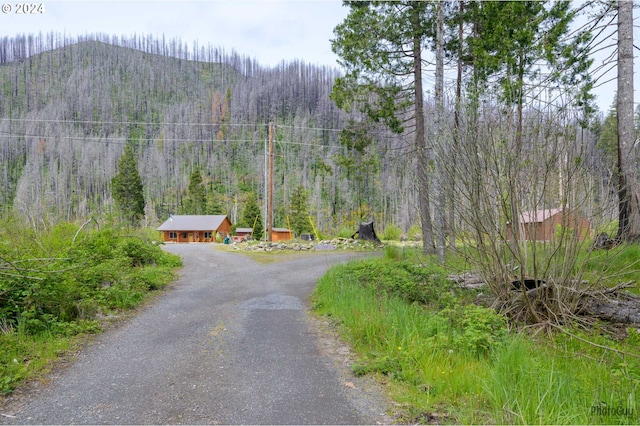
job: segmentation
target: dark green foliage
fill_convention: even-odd
[[[190,215],[199,215],[208,214],[207,203],[207,199],[204,186],[202,181],[202,177],[199,169],[195,169],[191,174],[188,189],[188,193],[185,199],[183,213]]]
[[[48,231],[36,233],[26,228],[19,228],[15,231],[3,230],[0,235],[0,323],[10,328],[19,328],[26,333],[35,334],[46,332],[57,333],[75,329],[70,324],[80,321],[93,319],[96,313],[105,309],[129,307],[143,296],[146,291],[159,288],[171,280],[173,269],[180,265],[180,259],[165,252],[142,235],[124,235],[109,229],[85,233],[73,243],[77,228],[69,224],[61,224]],[[123,303],[117,299],[129,299],[133,303]]]
[[[112,178],[112,195],[123,219],[127,225],[134,227],[139,226],[141,220],[144,216],[144,210],[145,204],[142,181],[137,168],[137,164],[133,142],[128,142],[118,164],[118,173]]]
[[[242,226],[247,227],[253,228],[253,239],[262,239],[264,229],[262,221],[262,214],[258,205],[256,197],[253,193],[249,193],[246,202],[241,223]]]
[[[218,215],[226,214],[226,213],[220,201],[218,194],[212,193],[208,199],[207,204],[207,214]]]
[[[570,33],[570,26],[577,12],[571,9],[571,3],[567,1],[548,2],[528,1],[510,1],[508,2],[495,2],[471,3],[469,17],[475,24],[473,34],[467,40],[469,53],[473,59],[476,80],[473,89],[478,90],[493,77],[498,76],[498,82],[505,102],[522,105],[526,91],[525,85],[540,78],[539,67],[541,61],[545,61],[552,71],[550,76],[544,77],[564,87],[568,91],[575,91],[576,103],[588,116],[594,112],[590,104],[594,98],[589,93],[593,86],[589,70],[592,60],[588,56],[588,44],[592,38],[589,32],[581,29],[571,37],[566,36]]]
[[[357,2],[351,2],[349,15],[334,30],[336,38],[332,40],[332,50],[340,59],[340,63],[346,70],[345,76],[337,78],[330,97],[342,109],[347,111],[360,110],[374,123],[382,123],[396,133],[401,133],[404,127],[401,114],[412,106],[412,97],[413,83],[407,84],[413,71],[413,64],[410,49],[416,35],[420,41],[425,36],[428,26],[422,19],[415,24],[424,34],[414,34],[414,29],[409,22],[412,16],[431,17],[426,11],[432,6],[427,2],[398,2],[388,3],[382,2],[361,4]]]
[[[4,221],[0,226],[0,392],[10,392],[24,379],[45,366],[48,359],[55,358],[69,343],[69,337],[81,333],[90,333],[99,331],[98,316],[118,310],[134,308],[151,291],[159,289],[172,280],[174,269],[182,264],[180,258],[165,252],[140,231],[124,233],[110,229],[78,231],[78,227],[68,223],[61,223],[48,230],[37,231],[16,221]]]
[[[294,235],[298,236],[303,233],[309,233],[313,232],[309,216],[307,205],[308,194],[302,185],[298,185],[292,195],[290,205],[290,224]]]

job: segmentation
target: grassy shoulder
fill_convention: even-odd
[[[100,332],[107,322],[140,305],[154,293],[173,280],[175,270],[182,265],[179,257],[163,251],[152,237],[144,231],[106,229],[83,231],[73,224],[59,224],[48,230],[38,231],[14,225],[4,226],[0,232],[0,393],[9,393],[26,380],[46,373],[56,360],[67,353],[80,342],[85,335]]]
[[[615,341],[596,330],[588,334],[573,329],[570,334],[534,335],[511,328],[505,318],[493,310],[474,304],[476,292],[454,288],[445,277],[446,271],[424,259],[411,261],[386,258],[361,260],[335,267],[320,281],[313,297],[315,310],[333,321],[360,359],[353,367],[354,374],[373,374],[386,384],[394,400],[402,407],[403,418],[406,422],[479,424],[637,424],[640,420],[639,392],[640,386],[639,332],[630,328],[627,339]],[[602,346],[587,344],[584,339]]]

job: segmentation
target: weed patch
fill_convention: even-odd
[[[331,318],[360,359],[351,367],[356,375],[373,374],[387,384],[390,393],[402,409],[403,419],[408,422],[519,424],[631,424],[639,422],[637,395],[640,384],[640,359],[609,351],[564,334],[533,336],[524,332],[510,331],[505,317],[490,309],[468,303],[445,281],[443,272],[439,267],[388,259],[376,259],[354,262],[332,268],[319,282],[313,297],[315,311]],[[585,340],[637,354],[638,331],[629,331],[627,339],[615,342],[602,335],[583,335]]]

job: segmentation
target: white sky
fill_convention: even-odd
[[[30,0],[44,5],[45,14],[19,15],[15,13],[17,0],[0,0],[0,4],[10,4],[14,12],[0,14],[0,36],[13,36],[20,33],[63,32],[71,36],[90,33],[105,33],[111,35],[149,34],[180,39],[191,47],[196,39],[200,46],[218,46],[257,59],[259,63],[266,66],[278,64],[282,60],[301,59],[310,64],[337,66],[329,41],[333,36],[333,28],[346,17],[348,11],[339,0],[257,0],[157,1],[72,1]]]
[[[272,66],[283,60],[299,59],[311,64],[337,66],[336,57],[331,51],[330,41],[333,37],[333,29],[348,15],[348,8],[342,6],[341,0],[213,0],[191,1],[167,0],[143,0],[121,1],[89,0],[64,1],[60,0],[27,0],[44,6],[44,14],[17,14],[17,4],[25,0],[0,0],[0,6],[10,8],[9,13],[0,13],[0,37],[17,35],[22,33],[31,34],[59,32],[72,36],[94,33],[122,36],[137,34],[164,36],[168,39],[179,38],[191,48],[195,40],[199,46],[210,45],[231,50],[258,60],[261,65]],[[613,101],[616,88],[615,80],[596,90],[597,102],[602,111],[607,111]],[[640,91],[640,80],[636,78],[635,90]],[[427,84],[434,78],[427,76]],[[606,79],[615,78],[615,72]],[[635,68],[640,70],[640,63]]]

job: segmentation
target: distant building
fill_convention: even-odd
[[[575,234],[580,241],[584,240],[589,234],[590,230],[590,222],[585,218],[572,211],[567,211],[557,208],[552,209],[544,209],[535,211],[523,212],[519,218],[520,230],[518,239],[522,241],[551,241],[555,236],[559,228],[562,227],[569,229]],[[510,239],[512,235],[512,226],[510,222],[507,226],[507,238]]]
[[[273,228],[272,231],[272,241],[285,241],[292,240],[293,238],[293,234],[291,230],[284,228]]]
[[[252,237],[253,229],[251,228],[236,228],[235,233],[236,234],[232,237],[235,242],[239,242],[243,241]]]
[[[196,242],[215,242],[217,234],[223,236],[227,236],[230,232],[232,223],[226,215],[172,215],[169,219],[156,229],[163,234],[163,240],[166,242],[187,243]]]

